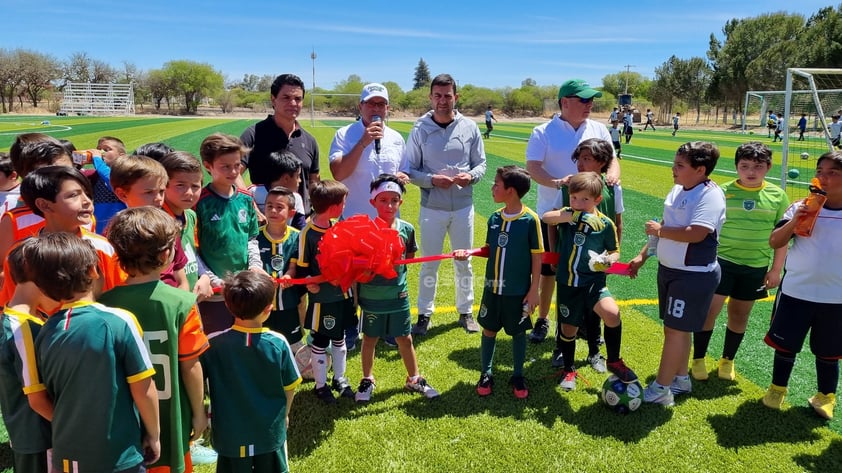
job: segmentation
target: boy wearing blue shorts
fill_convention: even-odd
[[[839,289],[842,285],[842,252],[838,251],[842,230],[842,151],[831,151],[818,158],[815,173],[828,199],[820,210],[811,237],[802,237],[794,234],[799,219],[806,211],[803,201],[796,202],[789,208],[770,236],[769,243],[773,248],[785,247],[791,242],[785,265],[785,271],[773,310],[772,321],[764,341],[775,350],[772,374],[772,382],[762,402],[770,408],[781,409],[796,356],[803,346],[808,330],[810,334],[810,348],[815,357],[818,392],[808,401],[818,415],[832,420],[836,403],[836,393],[839,377],[839,360],[842,356],[842,295]]]
[[[370,282],[359,284],[359,303],[363,316],[363,338],[361,354],[363,377],[355,396],[356,403],[369,402],[375,386],[373,372],[375,349],[378,339],[382,337],[394,337],[402,360],[407,371],[405,388],[409,391],[419,393],[428,398],[438,397],[439,393],[420,375],[411,335],[411,318],[407,284],[407,272],[406,265],[397,265],[395,269],[397,273],[397,278],[387,279],[377,274]],[[413,258],[417,249],[414,227],[409,223],[397,217],[406,188],[395,175],[382,174],[371,183],[371,204],[375,207],[378,216],[374,222],[381,228],[397,230],[405,248],[402,258]]]
[[[482,328],[481,347],[481,375],[476,387],[478,395],[483,397],[491,394],[494,382],[492,372],[497,333],[502,330],[512,337],[513,373],[510,380],[515,398],[524,399],[529,395],[523,371],[526,352],[526,331],[532,328],[531,314],[539,302],[539,288],[541,264],[541,256],[544,250],[539,216],[520,201],[530,188],[530,174],[518,166],[509,165],[498,168],[491,191],[494,202],[506,205],[489,217],[486,241],[483,251],[487,257],[484,289],[478,316],[478,322]],[[457,259],[467,259],[467,250],[456,251]]]
[[[719,158],[719,150],[714,144],[705,142],[689,142],[680,146],[675,155],[672,172],[675,185],[666,197],[662,222],[651,220],[645,223],[645,234],[657,237],[659,313],[664,322],[664,343],[657,378],[644,389],[644,402],[674,406],[674,395],[689,393],[692,389],[688,368],[692,333],[702,329],[716,288],[720,279],[720,267],[717,260],[718,237],[725,219],[725,197],[720,187],[708,178]],[[630,270],[633,277],[648,257],[648,242],[638,255],[630,261]]]

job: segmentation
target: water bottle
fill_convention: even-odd
[[[658,235],[648,235],[647,249],[646,253],[648,257],[657,257],[657,247],[659,239]],[[653,218],[654,221],[659,222],[658,218]]]

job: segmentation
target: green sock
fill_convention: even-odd
[[[527,342],[525,333],[522,332],[512,337],[513,365],[513,376],[523,376],[523,367],[526,356],[526,346]]]
[[[496,346],[496,337],[489,337],[483,334],[481,338],[481,372],[490,374],[492,370],[492,366],[495,348]]]

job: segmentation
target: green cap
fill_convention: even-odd
[[[563,83],[559,90],[558,99],[565,97],[575,96],[586,99],[595,97],[598,98],[602,97],[602,92],[592,88],[590,86],[586,81],[579,79],[572,79]]]

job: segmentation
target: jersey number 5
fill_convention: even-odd
[[[143,339],[147,349],[150,354],[150,358],[153,365],[159,365],[156,369],[155,381],[159,400],[169,400],[172,396],[172,387],[170,365],[170,357],[166,354],[156,354],[156,351],[165,351],[167,347],[163,346],[168,340],[168,332],[163,331],[146,331],[143,335]],[[153,349],[153,342],[156,346],[157,350]]]

